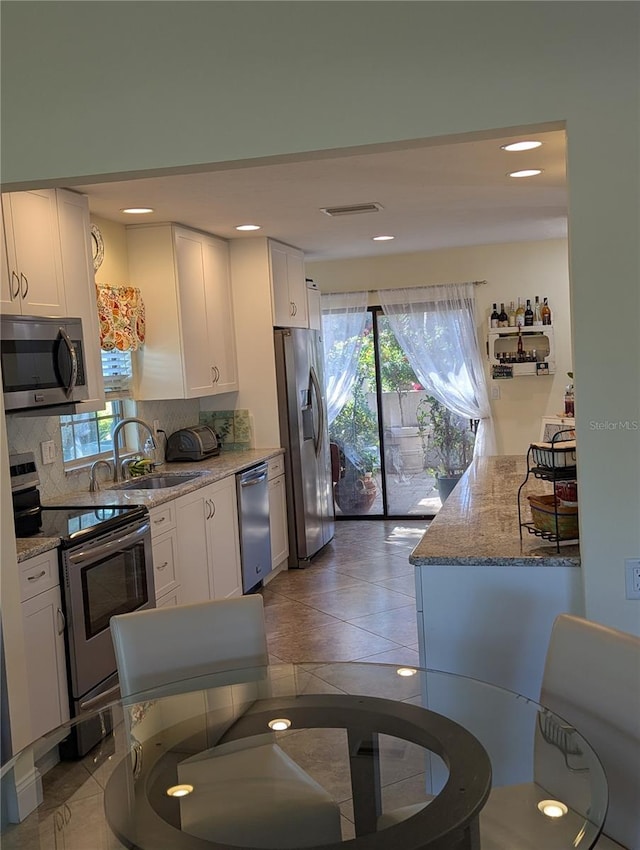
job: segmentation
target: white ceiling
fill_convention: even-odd
[[[316,158],[303,161],[239,167],[222,170],[74,186],[89,195],[90,211],[97,216],[126,224],[171,220],[228,238],[253,238],[266,235],[301,248],[309,261],[383,255],[468,245],[563,238],[567,231],[567,203],[564,130],[529,134],[544,144],[534,151],[511,153],[501,150],[501,145],[521,139],[522,135],[435,145],[419,144],[408,149]],[[322,207],[377,202],[384,208],[380,212],[331,218],[320,211]],[[529,178],[509,178],[506,172],[524,168],[543,168],[543,174]],[[119,212],[123,207],[151,206],[155,213],[136,217]],[[244,235],[234,229],[241,223],[261,224],[262,230]],[[394,241],[372,242],[373,235],[394,234]]]

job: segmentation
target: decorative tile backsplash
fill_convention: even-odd
[[[200,424],[208,425],[217,433],[221,440],[221,450],[228,451],[246,450],[252,448],[252,441],[250,417],[249,411],[244,409],[216,411],[200,411]]]
[[[89,470],[85,468],[75,472],[65,472],[62,457],[62,445],[59,420],[59,416],[44,416],[30,417],[11,414],[6,416],[7,437],[9,454],[33,451],[40,480],[40,492],[44,500],[57,500],[77,491],[88,490],[89,480]],[[135,415],[151,424],[157,419],[167,436],[180,428],[200,424],[200,408],[198,399],[180,400],[137,402],[134,411],[126,415]],[[54,441],[56,461],[51,464],[43,465],[40,447],[40,443],[46,441]]]

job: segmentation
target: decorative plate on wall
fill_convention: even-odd
[[[91,223],[90,228],[91,232],[92,254],[94,271],[97,271],[104,259],[104,245],[101,232],[97,225]]]

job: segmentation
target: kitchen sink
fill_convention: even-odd
[[[196,478],[202,477],[202,473],[175,473],[171,474],[161,473],[153,473],[146,476],[138,478],[134,478],[114,485],[111,489],[118,490],[166,489],[178,486]]]

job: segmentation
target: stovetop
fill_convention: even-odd
[[[56,506],[54,507],[42,507],[41,512],[42,521],[38,536],[49,537],[60,537],[62,548],[66,548],[116,529],[137,520],[144,519],[148,514],[147,508],[143,506],[104,506],[78,507]]]

